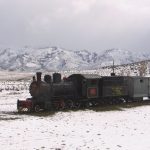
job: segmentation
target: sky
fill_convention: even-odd
[[[149,43],[150,33],[150,0],[0,0],[0,45],[21,47],[26,46],[39,47],[50,46],[56,46],[72,50],[78,50],[85,49],[93,51],[99,51],[114,48],[119,48],[128,50],[139,51],[149,51],[150,47],[150,41]]]

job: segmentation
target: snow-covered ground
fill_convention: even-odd
[[[12,90],[3,90],[0,93],[0,149],[11,150],[76,150],[139,150],[150,150],[150,105],[136,107],[132,108],[121,108],[114,111],[104,111],[84,110],[61,112],[57,112],[54,114],[49,113],[37,115],[21,114],[16,113],[16,103],[17,99],[24,99],[30,96],[27,90],[22,90],[18,91]]]

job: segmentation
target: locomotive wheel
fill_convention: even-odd
[[[81,103],[80,102],[76,102],[74,106],[76,109],[79,109],[81,105]]]
[[[92,104],[93,107],[99,105],[99,103],[95,101],[93,101]]]
[[[60,110],[64,110],[66,106],[64,100],[61,100],[60,103],[60,107],[59,105],[60,109],[59,107]]]
[[[70,109],[74,108],[74,104],[72,100],[67,100],[66,104],[68,109],[69,107]]]
[[[85,102],[84,106],[85,108],[89,108],[92,107],[92,103],[90,102]]]
[[[39,112],[41,108],[40,107],[39,105],[35,105],[34,107],[34,111],[37,112]]]
[[[57,101],[54,105],[55,109],[58,110],[64,110],[66,106],[64,100],[61,100]]]
[[[54,106],[55,110],[59,110],[59,103],[54,103]]]

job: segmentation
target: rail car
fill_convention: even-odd
[[[142,101],[144,97],[150,97],[150,77],[144,77],[114,76],[100,76],[96,74],[73,74],[62,80],[60,73],[54,73],[52,77],[49,75],[45,75],[42,81],[42,72],[37,72],[35,77],[33,77],[33,80],[30,85],[29,90],[31,97],[24,100],[17,100],[17,107],[18,111],[33,111],[37,112],[41,110],[51,110],[70,109],[84,107],[91,107],[96,105],[107,104],[115,104],[132,101]]]

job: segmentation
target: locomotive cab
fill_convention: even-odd
[[[99,81],[101,77],[102,76],[100,76],[96,74],[74,74],[70,76],[69,75],[68,79],[73,82],[76,87],[77,91],[77,93],[80,99],[94,99],[99,97]]]

